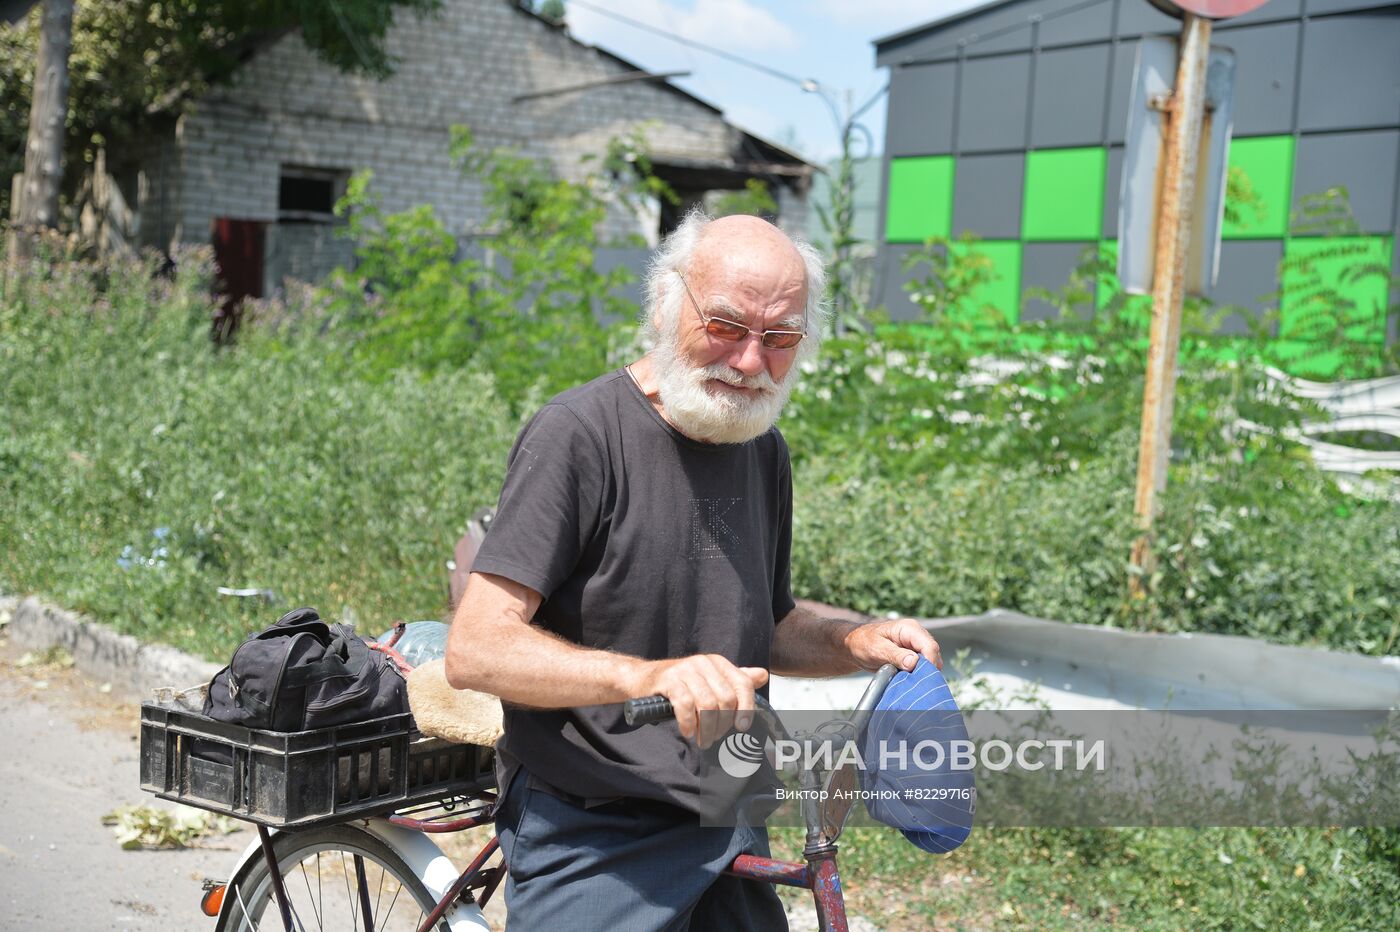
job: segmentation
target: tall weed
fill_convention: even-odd
[[[187,256],[173,283],[154,278],[150,266],[117,264],[99,268],[36,265],[13,281],[0,309],[0,494],[10,505],[0,511],[0,583],[14,591],[37,592],[146,638],[163,639],[218,657],[249,630],[266,624],[272,608],[261,601],[219,595],[217,587],[271,589],[279,609],[309,603],[334,616],[349,611],[369,630],[403,617],[437,617],[447,608],[444,562],[473,509],[495,497],[515,423],[496,396],[489,377],[468,369],[366,382],[313,336],[304,336],[286,353],[250,335],[233,351],[216,351],[208,341],[207,257]]]

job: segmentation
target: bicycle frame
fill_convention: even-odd
[[[837,845],[832,845],[803,849],[808,863],[791,862],[740,854],[726,874],[768,883],[808,889],[812,894],[817,914],[820,932],[847,932],[847,923],[842,886],[836,861]]]
[[[452,931],[479,929],[471,917],[456,918],[451,914],[464,894],[469,895],[478,907],[485,907],[498,888],[508,868],[504,862],[491,867],[485,866],[500,848],[494,836],[459,874],[427,835],[459,831],[492,823],[490,817],[473,817],[444,821],[426,821],[397,816],[379,819],[363,820],[364,827],[396,850],[434,893],[441,891],[436,907],[424,920],[418,932],[428,932],[446,918]],[[821,932],[846,932],[847,926],[842,888],[836,859],[837,845],[808,845],[803,852],[806,863],[740,854],[725,873],[760,882],[811,890]],[[247,847],[233,876],[240,877],[247,862],[262,856],[274,865],[273,832],[259,825],[259,839]],[[274,893],[286,932],[295,932],[281,884],[274,881]],[[231,909],[236,900],[225,896],[223,909]],[[444,869],[457,874],[450,882],[444,882]],[[368,895],[361,885],[360,894]],[[273,877],[281,876],[273,869]]]
[[[429,932],[445,918],[453,932],[481,928],[476,909],[468,915],[455,915],[464,896],[477,908],[489,902],[509,868],[504,861],[492,867],[485,867],[500,847],[494,836],[453,880],[448,879],[456,870],[428,836],[465,830],[493,823],[488,809],[477,814],[423,819],[401,814],[363,820],[363,826],[397,851],[439,899],[417,932]],[[808,889],[812,894],[820,932],[848,932],[844,896],[837,862],[838,840],[846,821],[843,813],[833,826],[804,794],[803,812],[807,830],[802,862],[739,854],[726,874],[759,882]],[[259,841],[249,846],[233,875],[235,880],[243,875],[247,861],[260,855],[267,859],[273,879],[273,891],[287,932],[295,932],[273,849],[272,832],[259,825]],[[855,709],[851,721],[857,735],[863,728],[896,671],[890,664],[878,670]],[[787,734],[766,702],[758,710],[778,733]],[[818,777],[814,771],[804,769],[801,780],[804,789],[817,789]],[[360,897],[368,897],[363,871],[356,871]],[[495,797],[485,794],[473,802],[489,802]],[[836,776],[835,772],[827,774],[827,788]],[[225,896],[224,909],[231,907]]]

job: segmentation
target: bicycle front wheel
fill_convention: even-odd
[[[415,932],[435,906],[434,898],[397,853],[373,835],[346,824],[277,834],[272,842],[293,916],[293,928],[310,932],[363,932],[366,928],[382,932]],[[280,932],[284,928],[265,857],[259,857],[241,880],[231,884],[225,895],[226,907],[218,932]],[[448,932],[445,921],[436,928]]]

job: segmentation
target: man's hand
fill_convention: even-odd
[[[908,671],[914,669],[919,655],[923,656],[941,670],[942,666],[941,650],[935,639],[915,619],[901,618],[887,621],[866,623],[853,628],[844,638],[844,644],[854,661],[863,669],[875,670],[885,663],[890,663],[900,670]]]
[[[917,620],[906,618],[877,622],[861,622],[820,617],[798,605],[776,626],[771,667],[775,673],[787,676],[818,677],[841,675],[861,670],[874,671],[887,662],[901,670],[912,670],[920,654],[941,669],[942,661],[939,645]]]
[[[722,655],[704,654],[671,660],[653,661],[644,664],[630,692],[636,697],[660,694],[671,702],[681,734],[705,749],[734,727],[745,731],[752,722],[755,688],[763,686],[768,680],[768,670],[755,667],[737,667]]]

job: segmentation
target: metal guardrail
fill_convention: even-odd
[[[1369,498],[1387,498],[1400,503],[1400,451],[1371,450],[1336,442],[1335,435],[1355,433],[1381,434],[1400,440],[1400,376],[1321,383],[1294,377],[1271,367],[1266,374],[1290,395],[1310,402],[1327,413],[1328,418],[1312,420],[1278,434],[1308,448],[1318,468],[1334,474],[1339,487],[1351,494]],[[1243,429],[1259,432],[1269,431],[1261,425],[1242,420],[1236,423]],[[1394,471],[1394,478],[1376,477],[1375,471]]]
[[[1337,442],[1336,435],[1355,433],[1381,434],[1400,440],[1400,374],[1371,379],[1316,382],[1295,377],[1271,366],[1265,370],[1269,378],[1290,395],[1321,408],[1328,416],[1280,432],[1242,418],[1235,423],[1239,429],[1257,433],[1275,433],[1308,449],[1317,468],[1333,474],[1339,487],[1348,493],[1367,498],[1385,498],[1400,502],[1400,451],[1370,450]],[[970,371],[958,379],[959,389],[997,384],[1018,375],[1028,367],[1023,361],[986,356],[971,360]],[[973,423],[981,418],[966,412],[954,411],[951,418],[954,423]],[[1072,364],[1065,358],[1051,354],[1046,361],[1054,368],[1067,368]],[[1394,477],[1376,477],[1376,471],[1397,473]]]

